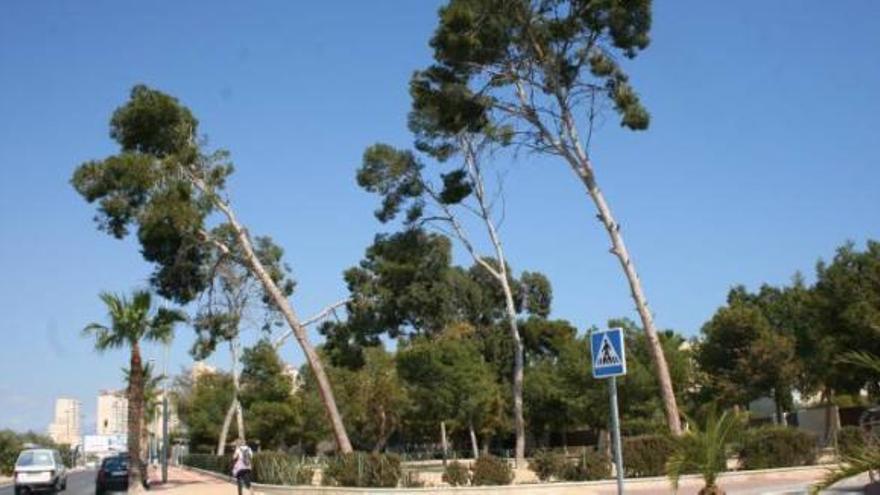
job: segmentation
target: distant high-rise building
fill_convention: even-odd
[[[69,398],[57,398],[55,404],[54,418],[48,429],[48,434],[53,441],[57,444],[64,444],[74,447],[81,444],[81,403],[75,399]]]
[[[103,390],[99,393],[97,401],[96,430],[97,435],[122,435],[127,433],[128,429],[128,402],[125,391]]]
[[[193,365],[190,371],[191,379],[194,382],[198,381],[199,378],[204,375],[216,373],[216,368],[207,364],[202,361],[196,361]]]

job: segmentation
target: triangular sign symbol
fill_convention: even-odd
[[[602,367],[619,365],[622,363],[621,359],[607,335],[604,335],[595,364],[596,367]]]

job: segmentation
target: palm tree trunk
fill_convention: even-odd
[[[226,217],[236,235],[237,243],[242,250],[247,264],[260,281],[272,302],[281,313],[293,332],[302,349],[316,380],[320,395],[330,422],[338,448],[343,453],[351,453],[353,450],[336,403],[330,383],[320,358],[309,340],[305,329],[299,320],[290,302],[275,283],[256,254],[245,228],[239,223],[229,205],[216,197],[214,203]],[[196,183],[197,187],[209,193],[205,185]],[[221,243],[217,247],[223,250],[226,246]]]
[[[128,392],[128,436],[127,440],[129,456],[129,493],[139,493],[143,492],[142,480],[146,479],[145,467],[141,455],[141,445],[143,410],[143,398],[144,390],[142,361],[140,353],[139,343],[135,341],[131,345],[129,387]]]

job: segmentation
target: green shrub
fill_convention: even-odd
[[[771,426],[748,430],[743,437],[739,451],[740,467],[747,470],[810,465],[815,464],[817,453],[816,437],[808,433],[794,428],[782,426]]]
[[[396,487],[402,475],[400,457],[395,454],[355,453],[338,455],[329,459],[323,473],[322,484],[333,486],[368,487]]]
[[[477,486],[484,485],[505,485],[510,484],[513,480],[513,473],[509,465],[505,460],[489,455],[483,455],[474,462],[471,468],[472,474],[471,478],[472,484]]]
[[[467,486],[470,480],[470,473],[468,468],[464,465],[457,461],[452,461],[446,464],[442,478],[443,481],[448,483],[452,486]]]
[[[259,452],[254,455],[253,462],[253,470],[254,480],[259,483],[282,485],[311,485],[314,472],[312,468],[302,463],[298,457],[279,452]]]
[[[0,474],[8,476],[12,474],[15,462],[19,454],[23,447],[22,441],[16,433],[10,430],[2,430],[0,433]]]
[[[838,433],[837,445],[838,451],[838,455],[847,457],[855,455],[865,448],[867,443],[865,433],[859,426],[844,426]]]
[[[623,441],[624,470],[627,477],[661,476],[666,474],[666,462],[675,450],[677,441],[668,435],[662,435],[645,435],[626,438]]]
[[[200,469],[226,475],[231,475],[232,461],[232,455],[230,454],[220,456],[211,454],[190,454],[182,457],[180,462],[184,465]]]
[[[607,456],[592,449],[583,449],[576,463],[570,463],[566,462],[565,467],[560,476],[557,477],[566,481],[589,481],[605,479],[611,477],[611,463]]]
[[[529,462],[529,467],[541,481],[548,481],[553,478],[562,479],[562,475],[568,466],[567,458],[564,454],[550,450],[538,450]]]

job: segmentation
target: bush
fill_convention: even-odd
[[[259,483],[283,485],[311,485],[314,472],[312,468],[300,462],[298,457],[279,452],[259,452],[254,454],[253,463],[253,469],[254,481]]]
[[[394,454],[356,453],[338,455],[333,458],[329,459],[323,473],[322,484],[333,486],[368,487],[396,487],[402,475],[401,462],[399,456]]]
[[[232,454],[218,456],[211,454],[190,454],[182,457],[180,462],[184,465],[200,469],[226,475],[231,475],[232,461]]]
[[[865,448],[867,443],[865,433],[859,426],[845,426],[838,432],[837,447],[839,456],[844,456],[849,457],[858,454],[861,450]]]
[[[535,473],[539,480],[548,482],[551,478],[562,479],[562,475],[568,466],[568,462],[566,458],[563,454],[549,450],[538,450],[529,462],[529,468]]]
[[[624,470],[627,477],[661,476],[666,474],[666,462],[675,450],[677,441],[670,436],[665,435],[647,435],[625,438],[623,442]]]
[[[782,426],[771,426],[748,430],[744,436],[739,451],[740,467],[747,470],[810,465],[815,464],[817,453],[816,437],[799,429]]]
[[[452,486],[464,486],[468,484],[470,480],[470,474],[469,469],[458,461],[452,461],[446,464],[442,478],[443,481],[448,483]]]
[[[566,462],[564,470],[558,478],[568,481],[589,481],[605,479],[611,477],[611,463],[607,456],[592,449],[584,449],[581,454],[576,464],[571,464]]]
[[[510,484],[513,480],[513,473],[509,465],[505,460],[489,455],[483,455],[474,462],[471,468],[472,474],[471,478],[472,484],[477,486],[484,485],[505,485]]]

